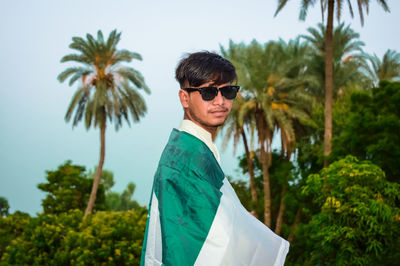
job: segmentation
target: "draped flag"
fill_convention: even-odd
[[[274,233],[254,217],[243,207],[212,153],[205,143],[188,133],[174,129],[162,154],[155,176],[142,252],[141,265],[171,265],[175,266],[184,265],[283,265],[289,248],[289,243]]]

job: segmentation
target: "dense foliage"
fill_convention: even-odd
[[[72,164],[71,160],[59,166],[57,170],[50,171],[46,171],[46,178],[47,182],[38,184],[38,188],[46,193],[46,196],[42,203],[44,213],[53,214],[59,214],[74,209],[79,209],[84,211],[88,201],[93,181],[94,173],[93,171],[86,172],[86,168],[83,166]],[[130,182],[125,190],[121,193],[111,190],[114,185],[114,174],[110,171],[103,169],[95,204],[95,210],[119,211],[142,208],[136,200],[132,199],[135,189],[135,184]]]
[[[23,233],[25,225],[29,222],[30,216],[27,214],[21,212],[17,212],[13,214],[6,217],[0,217],[0,261],[1,263],[1,258],[4,253],[7,246],[15,239]]]
[[[85,166],[73,165],[71,161],[66,161],[65,163],[59,166],[57,170],[51,171],[46,171],[47,176],[46,177],[47,182],[38,184],[38,188],[46,193],[46,198],[42,201],[43,211],[49,214],[57,214],[65,212],[71,209],[77,209],[84,210],[87,204],[92,186],[93,178],[88,178],[87,176]],[[96,200],[95,210],[105,210],[105,193],[104,186],[100,184]]]
[[[105,210],[112,211],[121,211],[133,209],[140,209],[141,207],[137,201],[132,198],[135,191],[136,186],[133,182],[129,182],[125,190],[121,193],[111,190],[115,183],[114,176],[113,172],[103,169],[101,176],[101,185],[104,186],[105,192]],[[96,170],[96,167],[94,171],[90,170],[88,174],[87,174],[89,178],[94,178],[94,174]]]
[[[123,211],[133,209],[140,209],[141,207],[137,201],[132,199],[133,193],[134,195],[135,187],[136,187],[134,183],[130,182],[129,184],[128,182],[127,188],[121,193],[110,191],[106,193],[106,209],[112,211]]]
[[[400,237],[400,209],[396,207],[396,200],[400,200],[400,186],[395,183],[388,182],[383,171],[377,166],[367,161],[360,162],[356,158],[349,156],[344,159],[338,161],[323,170],[318,174],[310,175],[307,180],[307,184],[303,187],[304,194],[312,196],[313,201],[319,208],[319,212],[312,215],[311,221],[303,227],[303,231],[299,237],[303,239],[293,245],[294,253],[303,250],[303,254],[299,257],[305,260],[301,263],[308,265],[395,265],[400,259],[398,248]]]
[[[1,229],[0,265],[139,265],[142,245],[146,223],[147,211],[143,209],[120,212],[98,212],[82,220],[84,213],[80,210],[72,210],[58,215],[48,214],[42,214],[37,217],[23,217],[16,215],[11,215],[5,218],[0,218]],[[8,244],[4,243],[3,239],[8,239]]]
[[[386,181],[384,172],[377,166],[367,161],[360,162],[354,157],[349,156],[344,159],[335,162],[317,174],[310,175],[302,186],[293,182],[285,197],[286,205],[282,234],[286,239],[290,239],[291,245],[286,265],[395,265],[400,258],[398,247],[400,243],[400,210],[396,205],[400,199],[400,185]],[[271,173],[273,187],[279,192],[280,186],[280,180],[285,174],[293,177],[288,170],[289,164],[276,158]],[[250,210],[250,193],[247,181],[232,179],[232,185],[245,207]],[[272,203],[275,215],[279,207],[280,201],[277,197]],[[302,222],[298,224],[296,211],[301,206]],[[262,192],[261,176],[256,177],[257,188]],[[240,163],[242,169],[246,172],[246,164],[242,156]],[[256,163],[256,171],[260,170]]]
[[[7,199],[3,197],[0,197],[0,216],[7,216],[9,212],[9,207],[10,207]]]
[[[334,139],[332,157],[339,158],[351,154],[362,160],[369,160],[381,167],[385,172],[390,181],[400,182],[400,169],[399,165],[400,159],[400,82],[395,82],[391,83],[382,81],[379,87],[372,89],[372,94],[365,92],[354,93],[351,97],[351,106],[348,120],[340,135]]]
[[[282,206],[281,203],[285,201],[285,209],[282,223],[284,223],[282,236],[283,234],[286,238],[290,233],[290,226],[294,219],[295,213],[298,207],[298,199],[300,192],[298,186],[294,184],[296,176],[295,168],[293,164],[282,159],[279,153],[278,154],[275,150],[272,155],[272,160],[273,162],[270,168],[271,184],[271,189],[274,196],[272,199],[272,215],[273,219],[271,227],[273,229],[277,227],[279,210]],[[263,214],[263,187],[262,168],[258,160],[256,156],[253,159],[253,165],[255,173],[255,185],[259,196],[257,204],[253,205],[251,201],[249,184],[247,180],[230,178],[230,181],[238,197],[243,205],[247,210],[252,212],[257,216],[260,221],[263,221],[262,212]],[[247,164],[245,156],[239,156],[239,167],[244,175],[248,172]],[[293,184],[285,190],[281,189],[289,182]]]
[[[96,201],[96,213],[84,219],[83,212],[87,203],[93,181],[93,171],[86,172],[85,167],[72,164],[71,160],[67,161],[55,170],[46,172],[46,182],[39,184],[38,188],[46,192],[46,198],[42,201],[43,211],[36,217],[31,217],[27,214],[19,212],[0,218],[0,265],[97,265],[101,264],[112,265],[139,265],[142,243],[146,224],[147,210],[132,199],[135,188],[135,183],[129,183],[126,190],[121,193],[110,191],[114,183],[112,171],[103,170],[104,181],[99,187],[99,191]],[[117,213],[116,210],[125,210]]]

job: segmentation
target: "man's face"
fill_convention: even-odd
[[[213,100],[209,101],[204,101],[199,91],[188,92],[184,90],[180,90],[179,94],[182,106],[184,107],[186,119],[189,119],[200,126],[206,129],[212,128],[216,128],[224,123],[231,109],[233,100],[229,100],[222,96],[220,90],[217,96]],[[211,86],[219,88],[231,85],[230,83],[226,83],[221,85],[214,85],[212,81],[205,83],[198,87],[193,88],[198,88],[202,87]]]

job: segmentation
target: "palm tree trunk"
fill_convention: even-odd
[[[267,160],[267,155],[265,149],[264,144],[260,148],[262,167],[263,174],[264,188],[264,222],[269,228],[271,225],[271,198],[270,185],[269,168]]]
[[[269,160],[269,156],[267,156],[265,144],[266,144],[266,130],[269,130],[264,122],[262,114],[258,114],[256,119],[258,135],[260,146],[260,153],[263,176],[264,188],[264,224],[270,227],[271,225],[271,195],[270,186],[269,165],[270,165]]]
[[[253,210],[257,208],[256,207],[258,204],[258,198],[257,191],[255,185],[255,181],[252,156],[249,149],[245,132],[242,129],[242,139],[244,144],[247,162],[248,170],[250,178],[250,185],[251,195],[253,203]],[[254,212],[255,217],[258,218],[256,212]]]
[[[296,213],[295,219],[293,224],[292,227],[291,232],[288,237],[288,242],[290,243],[292,242],[297,231],[297,229],[300,223],[301,213],[301,207],[299,207]]]
[[[334,0],[328,0],[328,18],[326,30],[325,55],[325,121],[324,144],[324,165],[326,168],[329,164],[328,157],[331,152],[332,128],[332,116],[333,94],[333,24]]]
[[[100,142],[101,140],[100,147],[100,156],[98,165],[95,174],[89,201],[87,207],[85,211],[84,218],[86,218],[90,213],[91,215],[94,206],[97,194],[98,187],[101,179],[101,175],[105,157],[105,132],[106,128],[105,124],[101,126],[100,133]]]
[[[264,222],[269,228],[271,225],[271,200],[270,183],[269,168],[267,160],[267,156],[264,145],[263,144],[260,151],[261,153],[262,169],[263,173],[264,189]]]
[[[287,188],[287,184],[284,184],[282,187],[281,196],[280,205],[276,222],[275,231],[275,232],[278,236],[280,234],[283,222],[283,217],[285,209],[285,199]]]

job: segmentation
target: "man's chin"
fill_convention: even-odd
[[[227,118],[222,118],[224,119],[218,119],[214,121],[211,123],[210,124],[211,127],[217,127],[221,126],[225,123],[226,119]]]

